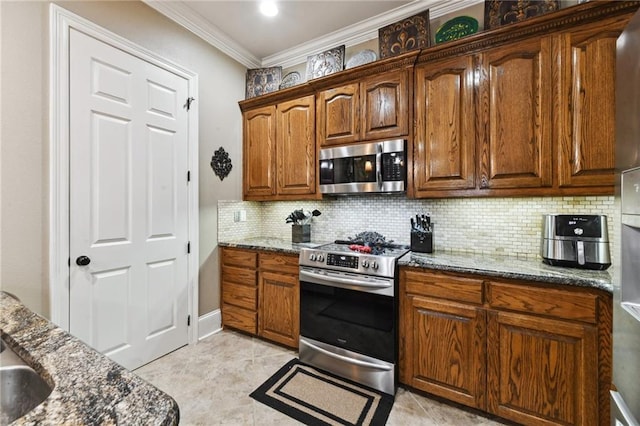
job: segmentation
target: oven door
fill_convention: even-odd
[[[396,361],[396,325],[397,307],[395,295],[395,280],[387,278],[380,278],[355,274],[331,271],[314,268],[300,267],[300,335],[321,342],[340,348],[392,363]]]

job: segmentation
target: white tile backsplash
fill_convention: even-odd
[[[326,241],[353,236],[361,231],[376,231],[382,234],[389,240],[408,244],[410,228],[409,218],[417,214],[430,214],[434,225],[434,251],[456,251],[485,254],[506,254],[526,258],[535,258],[539,256],[542,215],[550,213],[567,214],[603,214],[608,216],[611,251],[614,254],[615,235],[613,229],[613,219],[619,216],[619,203],[611,196],[502,198],[463,198],[412,200],[402,195],[365,195],[339,197],[317,201],[269,202],[220,201],[218,205],[219,229],[218,241],[229,241],[260,236],[290,238],[291,234],[290,225],[285,223],[285,218],[295,209],[320,210],[322,215],[312,220],[312,239]],[[234,222],[234,211],[247,210],[247,222]]]

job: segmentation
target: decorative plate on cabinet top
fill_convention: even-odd
[[[357,53],[352,57],[348,60],[345,68],[348,69],[352,68],[372,62],[377,59],[377,55],[374,51],[369,49],[365,49]]]
[[[301,81],[301,76],[299,72],[295,71],[294,71],[287,74],[283,77],[280,85],[279,88],[282,89],[288,88],[296,85],[300,83]]]
[[[438,43],[455,40],[459,39],[468,35],[476,33],[478,30],[478,21],[472,17],[466,16],[460,16],[450,20],[445,23],[436,31],[435,38],[435,42]]]

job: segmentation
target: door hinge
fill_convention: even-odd
[[[70,262],[70,256],[68,259],[68,264],[69,268],[71,263]]]
[[[187,244],[187,254],[190,254],[191,252],[191,246],[189,241]]]
[[[190,171],[187,171],[187,182],[190,182],[191,178]]]
[[[187,326],[190,326],[191,320],[191,315],[188,315],[187,320]]]
[[[191,105],[194,100],[195,102],[195,98],[192,97],[188,97],[185,104],[183,106],[188,112],[190,109]]]

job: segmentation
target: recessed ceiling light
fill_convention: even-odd
[[[278,8],[274,1],[262,1],[260,4],[260,10],[263,15],[270,17],[276,16],[278,13]]]

